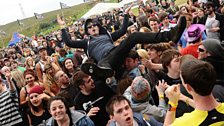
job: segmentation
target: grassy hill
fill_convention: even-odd
[[[17,31],[21,34],[23,34],[29,36],[29,37],[35,34],[45,34],[53,30],[57,30],[59,27],[56,23],[56,15],[62,13],[60,9],[59,10],[51,11],[52,12],[43,13],[44,19],[38,19],[38,20],[34,17],[27,18],[20,21],[25,25],[23,25],[19,26],[17,22],[17,21],[12,22],[5,25],[0,26],[0,30],[2,30],[6,32],[7,34],[7,36],[1,36],[0,34],[0,47],[2,47],[8,43],[11,38],[12,33],[16,31]],[[63,9],[63,11],[64,17],[69,19],[70,20],[74,21],[78,19],[94,6],[98,2],[93,2],[89,3],[85,3],[73,6],[72,7],[67,9]],[[175,2],[179,5],[187,2],[185,1],[187,0],[178,0]],[[40,26],[44,26],[45,25],[50,26],[45,28],[40,28]],[[117,2],[117,0],[109,0],[109,2]],[[137,12],[137,9],[135,9],[133,10]]]

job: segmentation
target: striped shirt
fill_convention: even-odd
[[[19,123],[22,122],[22,119],[18,109],[19,108],[18,97],[16,93],[16,91],[9,91],[7,90],[3,92],[0,95],[0,126],[11,126]]]

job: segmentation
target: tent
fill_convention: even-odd
[[[123,5],[128,5],[132,3],[133,1],[136,5],[137,1],[138,0],[123,0],[119,3],[99,3],[97,4],[84,15],[83,14],[82,18],[86,18],[85,19],[93,15],[100,15],[105,12],[110,11],[115,8],[119,8],[125,6]]]
[[[83,14],[82,18],[87,18],[93,15],[100,15],[105,12],[112,10],[114,8],[119,8],[119,6],[120,8],[119,3],[99,3],[96,5],[91,9],[84,15]]]
[[[9,42],[8,46],[12,46],[21,41],[23,37],[26,37],[24,35],[17,33],[19,32],[14,32],[12,37],[10,41]]]

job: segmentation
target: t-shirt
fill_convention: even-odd
[[[190,113],[186,113],[181,117],[180,118],[176,118],[172,125],[173,126],[223,126],[224,124],[224,103],[222,103],[214,109],[210,111],[194,110],[194,111]]]

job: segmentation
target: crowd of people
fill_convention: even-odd
[[[61,28],[47,35],[35,35],[30,39],[25,38],[20,42],[13,46],[1,49],[0,62],[0,126],[164,126],[206,126],[210,125],[215,126],[224,126],[224,49],[223,45],[224,37],[224,14],[223,1],[214,0],[210,1],[194,0],[188,0],[187,5],[176,6],[174,0],[166,1],[162,1],[139,2],[138,8],[139,12],[138,16],[134,15],[131,9],[132,5],[128,7],[117,8],[101,15],[95,15],[85,20],[81,19],[68,26],[62,17],[57,14],[57,21]]]

